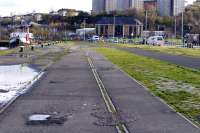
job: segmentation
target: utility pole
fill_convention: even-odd
[[[145,31],[147,31],[148,27],[148,14],[146,13],[148,13],[146,9],[145,11]],[[146,39],[144,41],[146,42],[144,42],[146,46],[147,42],[147,36],[146,34],[144,39]]]
[[[148,17],[147,10],[145,10],[145,31],[147,31],[147,30],[148,26],[147,28],[148,22]]]
[[[0,22],[0,40],[2,40],[1,33],[2,29],[1,24]]]
[[[114,14],[113,19],[113,40],[115,37],[115,31],[116,19]]]
[[[182,13],[182,27],[181,34],[183,46],[184,46],[184,10]]]
[[[85,31],[86,25],[86,19],[84,17],[84,42],[86,39],[86,29]]]
[[[175,39],[177,36],[177,25],[176,27],[177,23],[176,25],[177,22],[176,17],[175,15],[175,22],[174,29]]]
[[[182,25],[181,36],[183,45],[183,47],[185,43],[184,40],[184,14],[185,8],[184,8],[181,15],[182,17]],[[184,1],[184,4],[188,2],[186,1]]]

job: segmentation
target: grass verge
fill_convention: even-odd
[[[174,108],[176,111],[181,113],[194,122],[200,127],[200,71],[182,67],[171,64],[161,61],[137,55],[123,51],[112,48],[107,48],[101,47],[103,48],[94,48],[97,52],[103,55],[109,60],[119,67],[121,69],[134,78],[139,81],[157,96],[161,98]]]
[[[0,56],[10,54],[16,51],[16,49],[12,49],[8,50],[0,50]]]

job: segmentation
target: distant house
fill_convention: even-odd
[[[111,37],[114,35],[116,36],[114,37],[126,37],[141,36],[143,29],[143,25],[139,20],[132,17],[102,17],[97,21],[95,25],[96,27],[96,34],[100,36]]]
[[[54,11],[51,11],[50,10],[49,15],[58,15],[58,12]]]
[[[19,20],[23,19],[23,15],[14,15],[13,17],[12,15],[13,21],[21,21]]]
[[[22,16],[24,17],[22,19],[26,21],[30,21],[33,20],[33,14],[31,12],[30,14],[26,14]]]
[[[42,19],[43,14],[41,13],[35,13],[34,15],[33,13],[34,19],[35,20],[38,22],[43,20]]]
[[[78,16],[79,12],[74,9],[60,9],[59,11],[58,9],[58,14],[62,16],[66,16],[70,17],[74,16]]]

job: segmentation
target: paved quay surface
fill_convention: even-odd
[[[80,46],[72,46],[68,55],[64,56],[60,61],[48,68],[46,74],[30,89],[32,90],[18,99],[2,114],[0,114],[0,133],[117,133],[117,132],[114,126],[115,122],[110,114],[107,110],[99,89],[91,69],[89,66],[85,51],[80,50]],[[119,113],[120,120],[125,123],[131,133],[200,133],[200,129],[190,123],[173,111],[166,105],[161,102],[136,82],[119,70],[111,63],[95,52],[86,50],[89,55],[93,60],[93,62],[102,81]],[[26,125],[26,121],[28,116],[36,113],[54,114],[56,113],[67,118],[66,122],[62,125],[40,125],[36,126],[30,125]]]
[[[115,132],[114,127],[110,126],[103,126],[99,123],[101,116],[108,115],[106,109],[105,105],[103,101],[97,85],[95,80],[90,69],[84,52],[76,51],[78,50],[73,49],[70,54],[64,57],[57,63],[51,67],[47,69],[47,72],[41,80],[33,86],[30,92],[22,96],[13,103],[4,113],[0,115],[0,133],[110,133]],[[25,124],[27,119],[29,115],[36,113],[47,113],[51,114],[56,112],[60,115],[67,115],[67,121],[62,125],[44,125],[34,126]]]
[[[160,60],[168,62],[174,64],[181,66],[188,67],[194,69],[200,69],[200,58],[188,57],[187,56],[175,55],[168,54],[157,52],[150,51],[144,50],[137,48],[121,48],[119,49],[134,53],[138,55],[144,56]]]
[[[113,64],[106,60],[101,56],[93,52],[89,52],[89,54],[93,59],[94,64],[108,92],[111,97],[113,102],[118,109],[121,115],[122,119],[126,122],[127,126],[131,133],[200,133],[200,129],[190,123],[185,119],[180,116],[166,105],[156,98],[136,82],[119,70]]]

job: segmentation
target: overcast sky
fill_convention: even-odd
[[[0,0],[0,16],[6,16],[11,14],[11,12],[15,14],[23,14],[33,12],[34,9],[37,12],[47,13],[48,12],[51,10],[57,10],[61,8],[68,8],[82,10],[86,11],[90,11],[92,8],[92,0]],[[195,0],[186,0],[190,3],[191,3]]]

